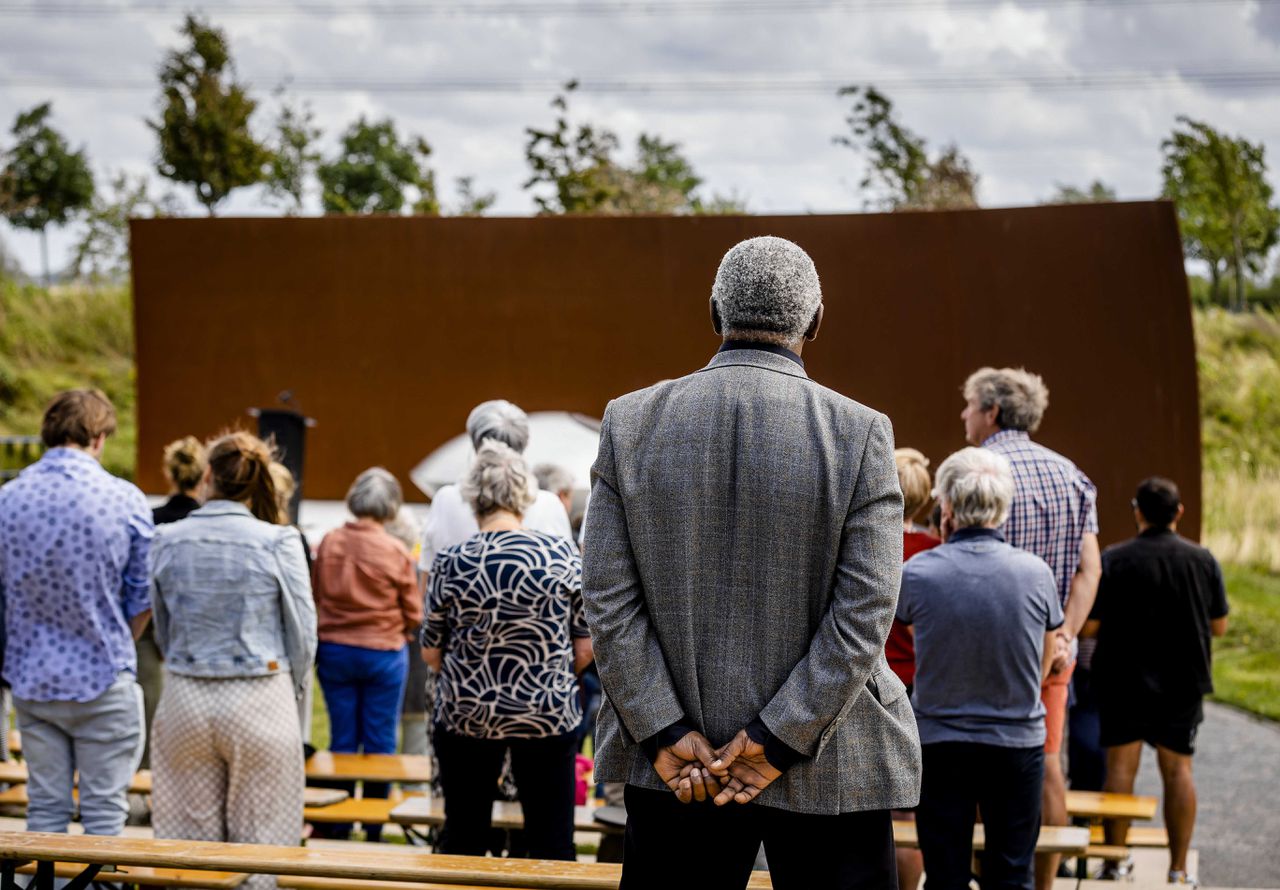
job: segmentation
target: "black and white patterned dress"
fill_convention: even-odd
[[[569,733],[580,723],[581,715],[571,638],[587,636],[581,589],[581,562],[570,540],[524,529],[478,533],[468,540],[440,552],[433,563],[422,641],[425,647],[445,646],[434,709],[434,721],[453,733],[478,738],[539,738]]]

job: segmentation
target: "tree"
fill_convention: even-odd
[[[497,194],[493,192],[476,192],[473,177],[468,176],[456,178],[455,185],[458,196],[458,202],[452,213],[456,216],[481,216],[497,201]]]
[[[88,205],[94,194],[93,178],[84,149],[72,152],[64,136],[50,126],[51,103],[44,103],[18,115],[11,131],[16,143],[7,151],[2,187],[5,215],[13,226],[40,232],[43,273],[46,286],[50,279],[47,243],[47,228],[51,225],[64,225],[77,213]]]
[[[532,173],[523,186],[527,191],[542,186],[551,186],[551,195],[535,194],[534,199],[540,211],[547,215],[598,212],[616,196],[619,184],[612,156],[619,144],[616,134],[606,129],[598,129],[584,122],[575,128],[569,122],[568,97],[578,86],[577,81],[569,81],[550,104],[558,112],[552,130],[527,127],[526,158]]]
[[[398,213],[410,201],[413,213],[438,214],[440,209],[436,194],[435,175],[424,163],[431,153],[430,145],[422,137],[411,137],[401,142],[390,118],[370,124],[362,115],[342,136],[340,151],[331,161],[320,165],[317,172],[322,188],[322,203],[326,212],[347,214]]]
[[[614,159],[621,142],[613,131],[584,122],[575,125],[569,120],[568,98],[578,85],[571,80],[550,104],[558,112],[552,129],[527,128],[526,157],[532,171],[523,188],[550,187],[551,192],[533,195],[541,213],[660,214],[712,212],[719,213],[742,212],[743,204],[735,198],[714,195],[706,203],[696,192],[703,182],[676,142],[666,142],[658,135],[641,133],[637,140],[635,164],[628,166]]]
[[[261,182],[267,175],[272,153],[252,135],[249,122],[258,104],[236,80],[225,33],[189,14],[181,31],[189,40],[188,46],[168,53],[160,71],[161,95],[161,120],[147,122],[160,141],[156,168],[162,176],[191,186],[211,217],[216,206],[235,189]]]
[[[1100,203],[1115,202],[1117,198],[1115,190],[1100,180],[1095,180],[1083,189],[1075,186],[1055,182],[1055,192],[1046,203],[1056,204]]]
[[[836,94],[843,98],[852,96],[853,104],[845,119],[850,131],[848,135],[836,135],[832,141],[865,156],[868,167],[859,187],[874,193],[865,202],[866,206],[877,206],[892,210],[915,209],[952,209],[977,207],[976,191],[979,178],[971,163],[954,144],[947,145],[931,162],[925,140],[908,129],[896,119],[892,102],[872,86],[852,86],[842,87]]]
[[[308,179],[319,164],[322,155],[313,148],[322,131],[314,125],[314,114],[309,104],[297,105],[283,96],[280,109],[275,122],[275,139],[266,180],[268,195],[282,203],[287,213],[291,215],[301,211]]]
[[[1246,308],[1245,273],[1259,274],[1268,253],[1280,236],[1280,209],[1272,205],[1273,191],[1267,181],[1264,146],[1224,135],[1207,124],[1181,115],[1177,120],[1183,129],[1177,129],[1162,143],[1164,195],[1175,202],[1187,253],[1209,264],[1212,300],[1221,303],[1220,280],[1224,269],[1233,275],[1233,294],[1229,305],[1238,312]]]
[[[127,278],[129,270],[129,220],[136,217],[177,215],[179,208],[176,196],[169,192],[153,200],[146,178],[133,179],[123,171],[111,177],[108,193],[98,192],[85,216],[85,229],[72,248],[71,271],[75,277],[95,281],[119,281]]]

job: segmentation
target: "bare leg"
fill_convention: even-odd
[[[1062,767],[1061,756],[1057,753],[1044,755],[1044,779],[1042,795],[1042,824],[1063,826],[1068,824],[1065,777]],[[1037,854],[1035,866],[1035,882],[1036,890],[1052,890],[1053,884],[1061,859],[1061,854]]]
[[[1169,837],[1170,849],[1170,871],[1185,871],[1188,852],[1194,827],[1197,805],[1196,793],[1193,780],[1191,756],[1177,753],[1162,747],[1157,747],[1157,757],[1162,779],[1164,795],[1164,818]]]
[[[899,890],[917,890],[923,873],[923,858],[920,850],[899,847],[896,852]]]
[[[1129,794],[1133,792],[1136,776],[1141,762],[1142,742],[1138,741],[1132,743],[1106,748],[1106,778],[1103,791],[1112,793]],[[1127,835],[1130,819],[1110,819],[1105,822],[1106,841],[1108,845],[1123,846],[1127,845]]]

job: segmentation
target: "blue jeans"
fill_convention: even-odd
[[[330,722],[330,751],[344,753],[391,754],[397,751],[397,734],[408,668],[408,646],[392,651],[378,650],[320,641],[317,652],[317,674],[323,693]],[[389,786],[382,783],[364,783],[364,796],[370,798],[387,798]],[[368,839],[375,840],[380,836],[380,827],[370,826],[366,828]]]

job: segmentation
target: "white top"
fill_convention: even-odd
[[[479,532],[478,524],[470,505],[464,502],[457,485],[445,485],[436,492],[424,528],[423,542],[418,569],[428,573],[436,556],[442,550],[464,542]],[[550,491],[538,490],[536,500],[526,511],[523,517],[523,528],[573,540],[573,535],[568,516],[559,497]]]

